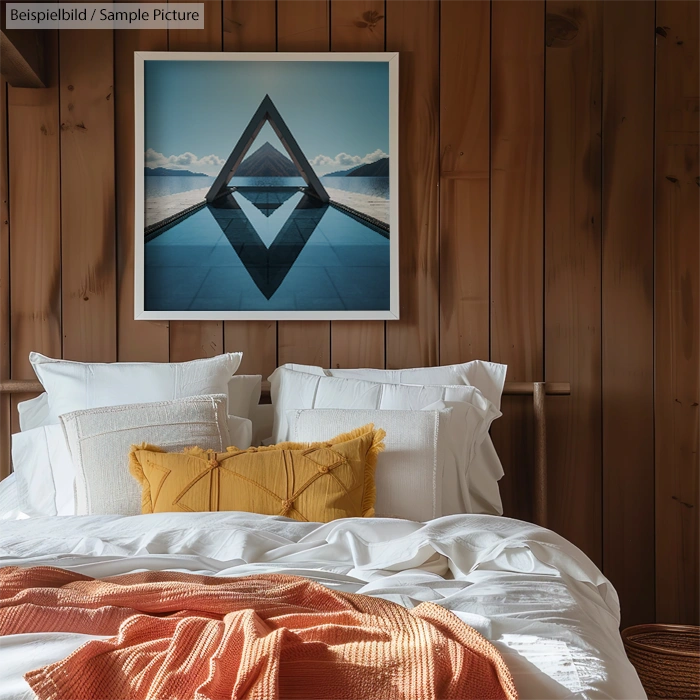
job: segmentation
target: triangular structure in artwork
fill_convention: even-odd
[[[310,193],[324,203],[328,203],[330,199],[325,189],[269,96],[266,95],[247,126],[206,196],[206,202],[211,203],[219,197],[228,193],[228,183],[238,168],[265,123],[269,122],[296,167],[308,186]]]

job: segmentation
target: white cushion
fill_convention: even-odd
[[[433,367],[387,370],[370,368],[356,369],[326,369],[316,366],[293,364],[286,364],[281,367],[307,373],[349,378],[383,383],[429,385],[469,385],[477,387],[484,396],[499,409],[507,370],[507,365],[477,360],[466,363]],[[274,372],[269,381],[273,383]]]
[[[228,383],[239,366],[242,357],[242,353],[229,353],[210,358],[181,363],[84,363],[52,359],[36,353],[30,353],[30,361],[39,380],[48,394],[48,414],[44,419],[44,424],[56,424],[61,414],[98,407],[172,400],[184,397],[227,393]]]
[[[109,514],[134,515],[141,513],[141,488],[129,471],[127,460],[131,444],[149,443],[173,452],[192,446],[223,451],[230,443],[226,417],[226,395],[192,397],[170,401],[105,407],[74,412],[61,416],[75,471],[75,511],[77,515]]]
[[[279,368],[316,375],[349,378],[380,383],[440,386],[460,385],[475,386],[499,411],[507,369],[506,365],[476,360],[471,362],[445,366],[395,370],[367,369],[326,369],[316,366],[287,364]],[[474,503],[481,503],[481,512],[500,515],[503,511],[498,484],[504,473],[501,463],[490,436],[487,434],[477,448],[474,459],[475,463],[472,467],[472,488],[477,489],[471,498]],[[269,378],[272,396],[276,394],[276,384],[280,380],[276,370]]]
[[[252,419],[256,417],[261,393],[261,375],[235,375],[228,381],[228,423],[231,443],[242,449],[247,449],[253,442],[253,434],[254,430]],[[37,397],[18,403],[20,431],[27,431],[52,423],[46,422],[51,420],[48,404],[48,395],[45,391]],[[261,430],[265,432],[268,426],[264,421]],[[261,437],[269,436],[271,429]]]
[[[49,424],[48,420],[49,416],[48,394],[44,392],[37,397],[17,403],[17,408],[19,415],[19,423],[20,431],[28,431]]]
[[[481,482],[495,483],[503,472],[481,474],[481,465],[475,465],[476,469],[470,469],[471,462],[478,448],[487,436],[490,423],[501,414],[474,386],[427,386],[384,384],[373,382],[308,374],[279,367],[275,372],[275,381],[270,383],[274,415],[273,442],[279,442],[290,439],[287,411],[294,409],[327,408],[417,411],[427,408],[434,409],[465,404],[474,407],[474,417],[478,417],[478,425],[475,429],[471,441],[466,443],[462,452],[456,453],[454,468],[457,474],[466,475],[470,470],[470,481],[463,477],[462,488],[458,492],[450,495],[456,500],[449,504],[450,512],[493,512],[494,506],[484,501],[485,493],[492,494],[488,489],[477,488]]]
[[[17,490],[20,510],[30,516],[59,515],[70,515],[74,513],[73,492],[74,470],[70,454],[61,424],[57,424],[37,428],[12,435],[12,461],[16,476]]]
[[[383,411],[355,409],[317,409],[288,411],[287,416],[292,440],[298,442],[315,442],[328,440],[339,433],[346,432],[371,422],[386,431],[385,450],[379,455],[375,474],[376,494],[375,512],[377,517],[390,517],[426,521],[448,514],[443,507],[443,494],[458,491],[460,487],[455,469],[445,469],[446,456],[452,451],[450,439],[455,426],[450,426],[452,408],[437,410],[405,411],[387,410]]]

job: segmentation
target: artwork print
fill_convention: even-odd
[[[398,319],[398,195],[397,54],[232,54],[136,53],[136,319]]]

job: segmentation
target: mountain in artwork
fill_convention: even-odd
[[[234,174],[234,177],[299,177],[299,172],[291,159],[284,155],[268,142],[266,142],[253,153],[244,159]]]
[[[352,170],[347,176],[350,177],[389,177],[389,158],[387,157],[378,160],[372,163],[365,164]]]
[[[357,165],[348,169],[340,170],[328,173],[323,177],[343,177],[347,176],[362,166],[363,164]]]
[[[146,176],[187,176],[208,177],[205,173],[195,172],[185,169],[175,169],[160,167],[156,167],[154,168],[146,166],[144,172]]]

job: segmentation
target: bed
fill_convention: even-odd
[[[447,609],[495,644],[512,672],[519,698],[646,698],[638,678],[625,654],[619,633],[619,602],[615,590],[595,565],[575,546],[545,527],[501,516],[453,514],[420,522],[394,518],[348,518],[323,524],[295,521],[285,517],[237,512],[191,513],[154,513],[130,516],[96,515],[23,518],[18,512],[14,476],[0,484],[0,567],[54,566],[98,579],[147,570],[186,572],[215,577],[236,577],[257,574],[288,574],[304,577],[331,589],[385,599],[410,609],[427,600]],[[23,675],[38,667],[60,661],[95,635],[59,632],[0,636],[0,700],[35,697]],[[546,472],[542,402],[546,387],[513,386],[518,393],[535,393],[538,434],[538,518],[546,518]]]

